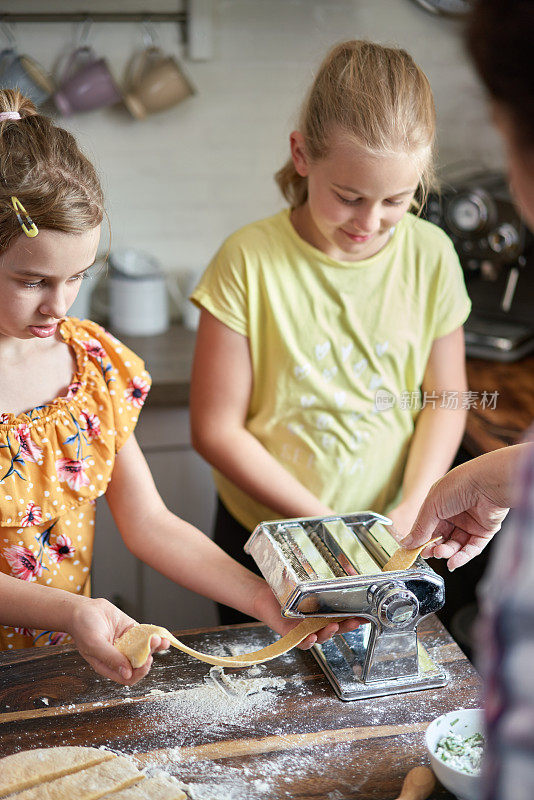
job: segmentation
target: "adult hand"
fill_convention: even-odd
[[[80,597],[74,607],[71,624],[68,631],[71,635],[78,650],[85,660],[100,674],[123,685],[132,686],[146,676],[152,666],[152,653],[170,648],[169,641],[153,634],[151,638],[151,652],[145,664],[141,667],[134,669],[126,657],[113,645],[114,641],[137,622],[106,600],[85,598]]]
[[[281,606],[267,583],[263,581],[256,595],[253,612],[255,616],[281,635],[285,635],[297,625],[301,620],[291,620],[281,617]],[[304,650],[311,648],[315,643],[323,643],[337,633],[345,633],[355,629],[361,624],[367,622],[367,620],[351,617],[339,623],[330,623],[315,633],[311,634],[297,646]]]
[[[422,552],[424,557],[447,558],[447,566],[451,571],[463,565],[480,553],[499,529],[514,500],[514,477],[521,449],[533,445],[519,445],[492,452],[456,467],[433,485],[419,512],[410,534],[402,540],[402,545],[408,548],[417,547],[440,534],[444,540]]]

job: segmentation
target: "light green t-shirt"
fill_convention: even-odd
[[[248,337],[253,371],[253,388],[245,426],[283,466],[320,499],[340,514],[366,510],[385,512],[398,498],[408,451],[418,410],[400,399],[420,389],[433,341],[462,326],[471,309],[459,262],[451,241],[440,228],[409,213],[402,218],[386,246],[373,257],[357,262],[336,261],[303,240],[293,228],[288,210],[249,225],[229,236],[211,262],[191,298],[234,331]],[[252,531],[258,522],[278,518],[279,514],[249,497],[217,470],[213,477],[224,505],[241,524]],[[378,390],[396,398],[393,407],[380,411],[375,399]]]

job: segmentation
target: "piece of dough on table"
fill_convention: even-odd
[[[170,778],[169,779],[153,777],[127,788],[111,794],[107,794],[102,797],[102,800],[187,800],[187,796],[179,787],[177,783]]]
[[[144,779],[144,775],[130,759],[118,755],[110,760],[72,774],[49,781],[28,789],[14,796],[12,800],[98,800],[106,795]],[[31,758],[33,751],[26,751]]]
[[[114,753],[96,748],[77,746],[62,746],[58,747],[42,748],[16,753],[0,760],[0,798],[52,779],[61,777],[114,758]]]

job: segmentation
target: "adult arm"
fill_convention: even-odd
[[[403,480],[401,503],[389,513],[397,532],[404,536],[408,533],[430,488],[449,468],[461,442],[465,426],[466,414],[459,399],[467,387],[463,327],[433,341],[422,386],[423,397],[436,399],[426,403],[419,414],[409,452]],[[457,408],[441,407],[441,398],[452,392],[459,403]]]
[[[420,510],[412,530],[402,543],[405,547],[417,547],[435,536],[442,535],[444,541],[423,552],[423,555],[447,559],[447,565],[451,571],[463,565],[481,552],[500,527],[510,507],[516,504],[516,483],[515,478],[520,460],[534,449],[534,443],[525,443],[496,450],[458,466],[434,484]]]
[[[212,465],[249,496],[277,512],[283,518],[326,515],[333,512],[276,460],[245,426],[252,388],[253,378],[248,339],[229,328],[206,310],[202,310],[196,345],[192,377],[190,404],[192,443],[196,450]]]

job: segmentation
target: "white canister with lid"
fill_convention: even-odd
[[[169,313],[166,277],[157,260],[143,251],[132,249],[116,250],[110,254],[109,298],[109,310],[110,328],[120,334],[135,336],[150,336],[165,332],[169,326]]]

